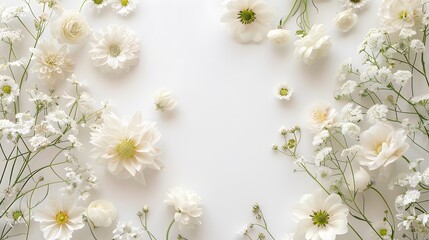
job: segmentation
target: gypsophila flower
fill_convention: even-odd
[[[83,228],[85,224],[83,223],[82,219],[82,215],[85,210],[84,208],[76,206],[77,199],[72,197],[60,197],[55,195],[51,195],[54,196],[50,198],[44,206],[39,206],[34,212],[34,220],[39,223],[41,229],[43,233],[45,239],[50,240],[60,239],[63,240],[68,240],[72,238],[72,233],[76,230]]]
[[[416,52],[419,53],[423,53],[425,50],[425,45],[418,39],[413,39],[410,43],[410,48]]]
[[[52,86],[57,80],[61,81],[66,79],[72,72],[74,67],[74,64],[68,55],[69,51],[66,45],[59,46],[54,42],[41,41],[43,42],[39,43],[37,48],[30,48],[30,52],[34,53],[35,63],[32,71],[38,74],[38,78],[46,81]]]
[[[429,102],[429,94],[422,94],[424,95],[419,95],[411,98],[410,101],[413,104],[419,104],[424,106],[428,104]]]
[[[7,187],[2,187],[0,190],[0,199],[9,199],[19,192],[18,186],[5,186]]]
[[[122,16],[126,16],[135,11],[135,10],[137,6],[137,0],[110,0],[111,7],[113,8],[116,13]]]
[[[318,24],[313,26],[307,34],[301,38],[295,41],[295,56],[306,64],[310,65],[321,58],[326,57],[332,45],[330,38],[326,33],[326,26],[322,24]]]
[[[400,30],[399,36],[400,38],[405,39],[410,38],[417,34],[416,31],[412,30],[413,29],[404,28]]]
[[[4,28],[0,28],[0,40],[8,44],[14,44],[19,41],[23,38],[23,33],[22,35],[21,30],[17,29]]]
[[[413,76],[411,72],[406,70],[397,70],[393,75],[394,80],[395,78],[395,83],[398,85],[403,87],[404,86],[410,81]]]
[[[337,77],[338,81],[342,82],[342,81],[346,80],[346,78],[352,71],[352,67],[351,58],[347,58],[342,62],[340,66],[337,70]]]
[[[202,214],[201,202],[201,198],[194,192],[182,187],[177,187],[170,190],[167,194],[167,199],[163,201],[168,205],[175,207],[174,221],[178,224],[179,230],[183,229],[185,227],[194,228],[195,225],[201,224],[200,218]]]
[[[341,120],[345,122],[357,123],[361,121],[363,118],[361,107],[359,106],[354,107],[353,104],[354,103],[348,103],[342,108],[341,115]]]
[[[48,140],[45,136],[37,135],[37,134],[30,138],[29,142],[31,146],[32,146],[35,151],[46,146],[50,143],[49,138]]]
[[[347,9],[350,8],[359,9],[365,6],[368,1],[369,0],[341,0],[343,7]]]
[[[73,121],[62,109],[58,108],[56,110],[51,112],[46,116],[46,120],[51,122],[58,123],[58,124],[60,127],[64,127],[65,125],[69,124]]]
[[[16,6],[12,6],[5,9],[3,11],[1,15],[1,22],[5,24],[9,23],[11,21],[15,18],[23,18],[29,11],[30,10],[28,6],[26,5],[18,5]]]
[[[276,88],[275,94],[278,99],[283,100],[289,101],[292,96],[294,89],[289,86],[288,84],[284,83],[280,83]]]
[[[332,175],[332,170],[329,168],[324,166],[320,166],[316,171],[316,177],[320,180],[324,180],[329,179]]]
[[[419,190],[408,190],[403,196],[401,205],[407,206],[412,203],[414,203],[419,199],[421,194]]]
[[[157,111],[169,111],[173,110],[176,106],[177,105],[177,101],[172,97],[170,92],[168,91],[160,90],[156,92],[154,98],[154,102]]]
[[[386,42],[387,41],[386,37],[386,33],[384,30],[376,28],[371,28],[367,34],[365,36],[363,41],[360,45],[359,50],[365,49],[367,47],[372,50],[374,51],[376,50],[380,50]]]
[[[325,147],[316,153],[314,157],[315,164],[318,166],[322,165],[321,164],[328,156],[332,151],[332,148],[330,147]]]
[[[94,32],[92,39],[90,43],[91,47],[90,54],[92,60],[95,66],[105,72],[114,72],[118,73],[123,72],[128,72],[131,68],[137,64],[140,52],[139,38],[134,31],[127,27],[122,27],[115,25],[109,25],[109,26],[102,28],[98,31]]]
[[[410,162],[408,164],[408,169],[411,170],[417,167],[424,159],[425,158],[417,158],[410,160]]]
[[[132,222],[130,221],[126,222],[122,221],[118,221],[116,227],[113,231],[114,237],[113,235],[113,240],[141,240],[143,239],[142,235],[142,231],[140,228],[133,226]]]
[[[352,80],[349,80],[345,82],[341,87],[339,94],[341,96],[349,95],[353,93],[354,92],[357,85],[357,82]]]
[[[362,147],[363,146],[358,145],[354,145],[348,148],[343,149],[341,153],[341,156],[344,157],[355,157],[358,152],[361,151]]]
[[[378,70],[375,76],[376,80],[385,86],[389,84],[391,82],[392,74],[390,70],[391,69],[385,68],[387,67],[383,67],[379,69]]]
[[[274,17],[274,11],[267,5],[265,1],[259,0],[229,0],[226,5],[226,12],[222,15],[221,20],[223,22],[227,25],[235,40],[242,42],[248,42],[253,41],[258,42],[263,40],[266,36],[270,28],[270,24]]]
[[[349,122],[345,123],[342,123],[341,126],[341,133],[345,135],[348,135],[354,138],[357,138],[360,133],[360,127],[357,125],[353,123]]]
[[[386,121],[386,117],[388,112],[388,109],[386,105],[382,104],[375,104],[367,110],[367,121],[372,124],[379,123],[377,122],[382,122]]]
[[[91,133],[91,138],[90,143],[94,144],[93,156],[100,163],[106,164],[109,172],[121,178],[128,178],[132,177],[144,184],[145,182],[143,171],[147,168],[161,170],[163,163],[159,158],[161,150],[155,146],[160,139],[161,135],[156,127],[154,123],[144,121],[140,112],[135,112],[129,121],[125,121],[120,119],[113,113],[106,115],[102,127],[98,129],[94,129]]]
[[[326,141],[330,136],[329,131],[325,130],[323,130],[315,134],[315,136],[313,138],[313,143],[312,141],[313,146],[317,146],[320,145]]]
[[[422,180],[425,185],[429,185],[429,167],[425,169],[422,173]]]

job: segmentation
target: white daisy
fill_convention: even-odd
[[[325,128],[329,128],[334,124],[336,115],[336,110],[328,104],[321,103],[313,106],[310,112],[309,121],[309,127],[312,131],[317,133]]]
[[[341,0],[342,3],[344,8],[349,9],[347,8],[352,8],[357,9],[361,8],[367,4],[368,0]]]
[[[18,84],[15,83],[14,79],[8,76],[2,75],[0,75],[0,98],[3,103],[7,104],[11,103],[15,101],[15,97],[19,95],[19,88]]]
[[[235,39],[241,42],[260,41],[264,39],[270,29],[270,24],[273,19],[275,15],[273,11],[264,1],[258,0],[230,0],[226,6],[226,11],[221,18],[221,21],[227,24]]]
[[[66,45],[59,46],[53,41],[48,42],[44,41],[39,43],[37,48],[30,48],[30,52],[34,53],[34,61],[33,72],[38,73],[38,78],[44,80],[48,81],[51,85],[57,80],[64,80],[72,73],[74,66],[72,60],[68,57],[69,51]]]
[[[77,200],[76,198],[68,197],[59,197],[53,194],[54,197],[48,200],[48,205],[47,203],[44,207],[40,207],[34,211],[34,220],[39,222],[41,231],[42,231],[45,239],[48,240],[68,240],[72,238],[73,231],[83,228],[85,224],[83,223],[82,216],[86,208],[78,207],[76,206]]]
[[[91,134],[91,143],[95,146],[94,150],[94,156],[99,162],[107,164],[107,169],[113,174],[123,178],[133,177],[144,185],[145,181],[143,172],[145,168],[149,168],[161,170],[163,164],[159,157],[161,150],[155,147],[161,136],[154,123],[147,122],[143,121],[141,112],[136,112],[129,121],[124,121],[120,119],[113,113],[108,114],[104,119],[102,127],[94,130]]]
[[[90,0],[89,3],[91,8],[92,8],[97,12],[99,13],[102,9],[108,5],[109,5],[110,1],[111,0]]]
[[[289,101],[291,97],[293,93],[294,89],[289,86],[285,83],[281,83],[277,86],[275,94],[278,99]]]
[[[15,204],[7,210],[4,216],[6,221],[8,225],[13,226],[19,224],[28,224],[26,223],[30,220],[28,216],[28,209],[27,209],[23,207],[18,204]]]
[[[193,228],[194,225],[201,224],[199,218],[202,214],[201,202],[201,198],[194,192],[182,187],[177,187],[170,190],[167,194],[167,199],[163,201],[168,205],[174,206],[176,211],[174,215],[175,222],[179,223],[178,224],[179,230],[183,229],[185,227]]]
[[[135,11],[137,4],[137,0],[111,0],[111,4],[112,8],[116,11],[116,13],[122,16],[126,16],[132,12]]]
[[[130,67],[136,65],[138,61],[140,51],[139,46],[139,39],[135,32],[127,27],[122,27],[115,25],[110,25],[101,29],[97,32],[94,32],[93,37],[90,44],[92,48],[90,51],[90,55],[96,67],[100,68],[103,71],[112,72],[114,71],[118,73],[123,71],[126,72],[130,70]]]
[[[298,229],[295,235],[294,239],[321,240],[319,239],[328,240],[334,240],[337,235],[345,234],[348,230],[347,221],[347,217],[349,210],[347,206],[343,204],[340,196],[336,194],[332,194],[328,195],[320,190],[313,194],[306,194],[301,198],[300,203],[293,208],[293,216],[298,225]]]

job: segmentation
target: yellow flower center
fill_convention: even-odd
[[[56,68],[57,66],[58,58],[56,54],[55,54],[52,53],[48,55],[44,60],[44,64],[50,68]]]
[[[326,110],[315,110],[313,113],[313,119],[318,122],[323,122],[327,120],[328,114]]]
[[[382,228],[384,229],[380,229],[379,232],[380,236],[387,236],[388,231],[386,230],[388,229]]]
[[[129,4],[129,0],[121,0],[121,5],[123,6],[127,6]]]
[[[93,2],[97,5],[104,3],[103,2],[103,0],[93,0]]]
[[[127,159],[132,158],[135,154],[136,150],[136,146],[135,146],[133,141],[131,140],[123,140],[116,147],[118,155],[119,155],[120,159]]]
[[[9,95],[10,94],[12,89],[10,85],[6,85],[2,87],[3,94],[4,93]]]
[[[60,211],[56,214],[55,218],[55,222],[56,220],[57,224],[62,225],[68,222],[69,220],[69,216],[68,211]]]
[[[280,95],[282,96],[286,96],[288,93],[289,92],[287,88],[281,88],[280,91]]]
[[[113,45],[112,43],[109,47],[109,52],[111,56],[116,57],[120,55],[121,51],[121,49],[119,45],[115,43]]]
[[[409,18],[409,14],[407,10],[402,10],[401,12],[400,10],[399,17],[400,19],[408,21],[410,20]]]
[[[320,228],[326,227],[326,226],[329,222],[329,218],[330,218],[329,214],[324,210],[319,210],[321,211],[315,212],[313,210],[313,214],[309,216],[312,218],[313,224]]]
[[[376,152],[378,155],[383,149],[383,144],[381,143],[377,145]]]
[[[249,9],[246,9],[239,11],[237,19],[239,19],[241,23],[246,25],[252,23],[256,20],[256,14],[253,10],[248,8]]]

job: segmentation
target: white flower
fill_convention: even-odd
[[[311,64],[321,58],[325,57],[328,53],[332,45],[330,38],[326,33],[326,28],[323,24],[319,24],[313,26],[307,35],[306,35],[300,39],[296,40],[295,45],[296,47],[295,52],[295,56],[302,61],[307,64]]]
[[[34,211],[34,220],[39,222],[40,227],[46,240],[68,240],[72,238],[73,231],[83,228],[84,224],[82,218],[82,214],[84,213],[85,209],[81,207],[76,207],[77,199],[69,197],[59,197],[54,194],[52,198],[48,200],[48,202],[45,206],[41,206]]]
[[[429,167],[425,169],[422,174],[422,178],[423,182],[425,185],[429,185]]]
[[[35,150],[42,148],[46,146],[50,143],[49,139],[46,138],[46,137],[39,135],[35,134],[37,135],[35,135],[29,139],[29,142],[30,144],[33,148]]]
[[[136,0],[110,0],[111,2],[111,6],[116,12],[118,14],[122,16],[126,16],[135,11],[137,4],[138,1]]]
[[[411,40],[410,44],[410,48],[416,52],[419,53],[421,53],[425,51],[425,45],[418,39],[415,39]]]
[[[0,188],[0,199],[4,199],[3,198],[6,200],[14,196],[15,196],[15,194],[19,193],[19,190],[17,186],[11,187],[13,186],[7,186]]]
[[[360,127],[354,123],[346,122],[348,123],[342,123],[341,126],[341,133],[345,135],[348,135],[352,137],[358,137],[358,136],[360,133]]]
[[[411,29],[405,28],[404,28],[400,30],[399,35],[400,39],[405,39],[410,38],[418,33],[415,32],[417,31],[415,31]]]
[[[345,149],[341,152],[341,156],[344,157],[351,157],[353,158],[360,150],[361,152],[362,147],[359,145],[354,145],[350,147]]]
[[[345,80],[349,73],[350,74],[352,71],[352,62],[351,58],[347,58],[342,62],[340,66],[337,70],[337,78],[339,82],[341,82]]]
[[[177,105],[177,101],[172,97],[170,92],[168,91],[167,91],[160,90],[156,92],[154,98],[154,103],[156,107],[156,110],[163,111],[169,111],[173,110],[176,106]]]
[[[420,104],[424,106],[425,105],[429,103],[429,94],[422,94],[424,95],[419,95],[411,98],[410,101],[413,104]]]
[[[90,27],[85,19],[80,13],[76,12],[68,11],[64,11],[57,19],[52,22],[51,30],[52,34],[55,38],[60,40],[60,42],[71,44],[78,44],[89,35],[90,31]]]
[[[321,144],[325,142],[330,136],[329,131],[325,130],[323,130],[315,134],[315,136],[313,138],[313,143],[312,141],[313,146],[316,146]]]
[[[361,192],[366,191],[364,190],[368,189],[371,184],[371,179],[369,174],[361,167],[359,167],[359,170],[354,172],[353,175],[351,173],[348,177],[347,182],[349,187],[352,191]]]
[[[382,104],[375,104],[367,110],[367,119],[369,123],[373,124],[386,121],[386,117],[388,112],[388,109],[386,105]]]
[[[25,208],[21,206],[21,204],[14,203],[7,211],[6,211],[3,217],[7,224],[12,227],[15,225],[20,224],[27,224],[30,220],[28,215],[29,211],[28,208]]]
[[[46,116],[46,120],[51,122],[58,123],[58,124],[60,127],[64,127],[65,125],[69,124],[73,121],[62,109],[58,108],[56,110],[51,112]]]
[[[13,78],[4,75],[0,75],[0,98],[3,104],[9,104],[15,101],[15,97],[19,96],[19,87],[16,83]]]
[[[326,147],[318,151],[314,157],[316,166],[320,166],[321,165],[321,161],[322,163],[332,151],[332,148],[330,147]]]
[[[115,219],[117,214],[117,212],[115,206],[111,202],[103,200],[97,200],[92,202],[91,202],[86,210],[86,215],[91,222],[95,227],[109,227]]]
[[[406,70],[397,70],[393,75],[394,80],[395,78],[395,83],[398,85],[403,87],[404,86],[411,80],[412,76],[413,76],[411,72]]]
[[[143,239],[142,234],[142,230],[132,225],[131,221],[126,222],[120,221],[119,221],[116,226],[116,227],[113,231],[114,237],[113,235],[113,240],[141,240]]]
[[[276,91],[275,94],[278,99],[289,101],[292,96],[294,89],[289,86],[289,85],[285,83],[281,83],[276,87]]]
[[[342,32],[347,32],[354,27],[357,22],[358,18],[358,17],[356,13],[354,13],[353,8],[350,8],[346,10],[337,14],[336,18],[334,20],[336,28]]]
[[[279,44],[285,44],[289,42],[291,38],[291,32],[285,29],[271,29],[267,34],[267,38],[274,43]]]
[[[411,28],[415,26],[415,24],[421,21],[422,13],[422,4],[420,0],[382,0],[380,7],[378,11],[378,15],[380,19],[382,25],[386,27],[392,28],[392,30],[400,30],[404,28]]]
[[[185,227],[193,228],[194,225],[201,224],[199,218],[202,214],[201,202],[201,198],[194,192],[182,187],[177,187],[170,190],[167,194],[167,199],[163,201],[168,205],[174,206],[175,210],[174,219],[178,224],[179,230]]]
[[[51,84],[55,83],[56,80],[64,80],[73,72],[74,64],[68,55],[69,51],[66,45],[59,46],[53,42],[41,41],[43,42],[39,43],[37,48],[30,48],[30,50],[34,55],[35,60],[33,68],[33,72],[38,73],[38,78],[46,81]]]
[[[378,234],[372,233],[374,239],[380,240],[380,235],[382,238],[382,240],[387,240],[391,239],[392,232],[392,228],[387,221],[380,221],[382,222],[378,222],[374,223],[374,227]]]
[[[248,42],[253,41],[258,42],[264,39],[266,35],[270,28],[270,24],[274,17],[274,12],[264,1],[260,0],[229,0],[226,5],[226,12],[222,15],[221,20],[222,22],[226,23],[232,34],[235,39],[240,42]]]
[[[350,8],[358,9],[363,7],[364,6],[365,6],[368,1],[369,0],[341,0],[342,4],[343,2],[343,7],[347,9]]]
[[[320,179],[321,180],[325,180],[329,179],[332,175],[332,170],[329,168],[324,166],[320,166],[316,171],[316,178]]]
[[[0,40],[4,42],[9,44],[13,44],[17,42],[23,38],[23,35],[20,30],[16,29],[18,30],[7,28],[0,28]]]
[[[309,129],[316,133],[324,129],[325,128],[330,128],[334,124],[336,115],[336,112],[334,108],[327,104],[321,103],[322,104],[317,104],[313,106],[310,112],[309,121]]]
[[[313,194],[305,194],[297,205],[293,208],[292,212],[294,220],[298,223],[298,228],[294,239],[319,240],[333,240],[337,237],[335,236],[344,234],[348,231],[347,218],[349,211],[348,207],[341,202],[341,197],[336,194],[325,195],[327,194],[320,190]]]
[[[91,134],[91,143],[95,146],[93,156],[101,163],[107,164],[107,169],[113,174],[123,178],[127,178],[132,177],[141,183],[145,183],[143,172],[145,168],[152,168],[157,170],[161,170],[163,164],[159,158],[161,151],[155,146],[161,136],[154,123],[147,122],[143,121],[141,112],[135,112],[129,122],[120,119],[113,113],[106,115],[102,127],[94,130]]]
[[[110,0],[91,0],[89,1],[90,7],[91,7],[99,13],[100,11],[110,3]]]
[[[347,103],[342,109],[341,113],[341,117],[342,121],[347,122],[356,123],[360,122],[363,118],[363,116],[362,111],[360,106],[353,107],[353,103]]]
[[[394,162],[403,155],[409,146],[406,142],[407,137],[404,129],[396,130],[391,126],[383,123],[377,123],[365,131],[361,133],[360,140],[362,148],[360,155],[360,159],[359,163],[362,165],[367,166],[369,170],[375,170],[381,167],[385,167]]]
[[[342,85],[339,94],[340,96],[344,96],[352,94],[354,92],[357,85],[357,82],[352,80],[348,80]]]
[[[1,18],[1,22],[5,24],[6,24],[13,20],[11,19],[18,18],[23,18],[29,11],[30,10],[28,6],[26,5],[19,5],[17,6],[12,6],[7,8],[2,11]]]
[[[131,67],[137,64],[140,52],[139,39],[135,32],[127,27],[122,27],[114,25],[110,25],[105,27],[94,33],[90,44],[91,44],[90,56],[93,61],[94,65],[104,71],[111,72],[113,71],[118,73],[123,71],[125,72],[129,71]]]

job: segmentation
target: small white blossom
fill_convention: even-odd
[[[380,122],[386,121],[386,117],[388,112],[388,109],[386,105],[380,104],[376,104],[374,105],[368,109],[367,113],[367,119],[369,123],[374,124]]]
[[[313,138],[313,143],[312,141],[313,146],[317,146],[320,145],[328,139],[330,135],[328,130],[323,130],[315,134],[315,136]]]
[[[399,70],[394,73],[393,78],[395,79],[395,83],[398,85],[403,87],[404,86],[410,81],[413,76],[411,72],[406,70]]]
[[[23,18],[29,11],[29,9],[27,5],[20,5],[16,6],[12,6],[5,9],[3,11],[1,15],[1,22],[5,24],[6,24],[13,20],[11,19],[18,18]]]
[[[332,151],[332,148],[330,147],[325,147],[316,153],[314,157],[315,164],[320,167],[322,160],[323,162]]]
[[[154,102],[157,111],[169,111],[173,110],[176,106],[177,105],[177,101],[173,98],[170,92],[168,91],[167,91],[160,90],[156,92],[154,98]]]
[[[345,149],[341,152],[341,156],[344,157],[353,157],[363,148],[359,145],[354,145],[350,147]]]
[[[275,94],[278,99],[289,101],[292,96],[294,89],[287,84],[285,83],[281,83],[276,87],[276,91]]]
[[[134,226],[133,225],[131,221],[126,222],[122,221],[119,221],[116,226],[116,227],[113,231],[114,237],[113,235],[113,240],[142,240],[143,238],[141,229]]]
[[[46,146],[50,143],[49,139],[48,139],[45,137],[40,135],[36,135],[31,138],[30,138],[29,142],[31,146],[32,146],[34,150],[37,150]]]
[[[341,117],[342,121],[347,122],[356,123],[360,122],[363,118],[361,107],[359,106],[354,107],[353,104],[354,103],[347,103],[342,109],[341,113]]]
[[[425,46],[419,39],[415,39],[410,42],[410,48],[416,52],[419,53],[423,53],[425,50]]]

